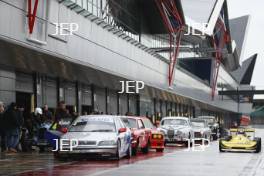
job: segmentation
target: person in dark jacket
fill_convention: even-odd
[[[6,136],[7,148],[8,152],[12,152],[15,153],[17,152],[16,148],[18,144],[19,140],[20,128],[23,122],[21,114],[20,110],[19,112],[15,103],[11,103],[4,115],[5,120],[6,132]]]
[[[1,150],[2,152],[6,150],[6,142],[5,129],[5,125],[4,112],[5,108],[4,110],[4,103],[2,102],[0,102],[0,132],[1,146]]]
[[[69,118],[71,117],[70,114],[69,115],[67,108],[66,110],[66,105],[64,101],[60,101],[62,102],[59,102],[58,108],[56,109],[55,116],[55,122],[58,122],[62,119]]]
[[[51,111],[49,111],[48,105],[44,105],[43,110],[43,115],[44,121],[52,121],[52,115]]]
[[[20,142],[20,137],[22,132],[22,128],[24,124],[24,118],[23,113],[24,115],[24,109],[23,107],[19,107],[18,109],[17,107],[17,114],[16,118],[17,116],[18,127],[17,125],[18,136],[15,141],[15,146],[16,144],[17,149],[19,149],[18,145]]]

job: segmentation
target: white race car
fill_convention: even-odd
[[[194,133],[195,140],[201,140],[203,139],[210,140],[212,139],[211,130],[208,125],[207,121],[202,119],[200,119],[194,118],[190,120],[191,122],[191,123]]]
[[[211,133],[213,140],[217,140],[219,138],[220,134],[219,124],[217,122],[216,117],[212,116],[198,116],[197,120],[198,119],[202,119],[207,121],[208,125],[211,130]]]
[[[76,119],[69,128],[68,132],[61,137],[60,142],[65,142],[62,146],[62,150],[58,150],[58,157],[64,158],[74,154],[91,155],[113,157],[119,159],[125,156],[129,157],[132,155],[131,142],[131,130],[125,126],[119,116],[101,115],[89,115],[87,116],[81,116]],[[73,142],[73,144],[70,143]]]
[[[184,144],[187,146],[193,140],[194,136],[194,135],[190,122],[189,118],[183,117],[163,117],[160,123],[160,130],[164,133],[165,137],[165,144],[170,143],[179,143]]]

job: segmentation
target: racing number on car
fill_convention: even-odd
[[[124,141],[126,141],[126,144],[129,144],[131,139],[131,137],[127,132],[124,137]]]

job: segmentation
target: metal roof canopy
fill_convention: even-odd
[[[170,88],[173,82],[174,72],[177,59],[179,53],[179,49],[182,35],[183,35],[183,28],[185,24],[184,20],[180,12],[181,11],[180,1],[178,0],[174,1],[168,0],[155,0],[157,6],[163,21],[164,25],[166,28],[169,34],[169,42],[170,50],[169,57],[170,61],[169,66],[168,80],[169,86]]]
[[[109,0],[108,4],[112,10],[111,14],[117,22],[119,26],[120,26],[133,33],[150,34],[167,34],[167,31],[163,23],[162,17],[160,15],[158,7],[156,5],[155,0]],[[174,0],[175,4],[176,4],[180,14],[184,22],[184,18],[180,0]],[[135,20],[139,22],[138,24],[133,22],[133,20]],[[122,23],[118,22],[119,21],[123,22]],[[140,26],[135,26],[135,25],[139,25]],[[130,28],[127,27],[129,26]]]
[[[247,16],[242,16],[237,18],[231,19],[229,22],[230,30],[232,38],[233,39],[235,40],[236,48],[239,62],[241,63],[243,55],[244,49],[245,44],[248,33],[249,26],[250,20],[251,19],[249,15],[245,15]]]
[[[120,20],[123,24],[118,25],[127,25],[123,27],[131,26],[130,20],[127,20],[132,18],[140,20],[140,27],[135,27],[137,26],[131,27],[135,30],[129,32],[134,32],[146,34],[165,34],[167,33],[166,29],[163,24],[162,19],[159,13],[159,11],[155,3],[155,0],[110,0],[109,3],[112,9],[116,9],[115,4],[119,4],[119,7],[122,6],[122,9],[118,13],[116,12],[112,14],[114,18]],[[220,12],[223,6],[225,0],[174,0],[174,1],[185,24],[192,27],[197,30],[202,31],[204,30],[202,25],[199,24],[203,23],[207,23],[206,28],[204,32],[208,35],[212,35],[216,23]],[[131,4],[129,5],[122,5],[123,4]],[[136,11],[132,8],[137,8]]]
[[[244,61],[243,62],[241,67],[236,70],[230,73],[236,78],[236,80],[241,84],[250,84],[251,82],[251,81],[253,74],[254,69],[257,57],[257,54],[252,55],[250,58],[249,58]]]
[[[142,9],[142,16],[140,17],[143,17],[142,21],[146,23],[149,27],[151,33],[154,34],[167,34],[168,32],[165,27],[161,16],[159,12],[159,10],[155,2],[155,0],[143,0],[145,1],[139,0],[139,3]],[[185,20],[183,12],[182,5],[180,0],[174,0],[174,4],[175,3],[183,24],[185,24]],[[142,33],[144,33],[144,27],[142,30]]]
[[[224,90],[222,91],[218,91],[218,94],[221,95],[230,95],[228,96],[233,95],[248,95],[252,96],[255,95],[259,94],[257,95],[263,94],[264,96],[264,90]]]
[[[225,0],[183,0],[181,1],[184,15],[186,21],[186,25],[191,26],[191,27],[200,31],[204,31],[207,35],[211,36],[212,34],[220,12],[223,6]],[[202,24],[206,24],[206,26],[200,25]]]

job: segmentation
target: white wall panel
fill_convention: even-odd
[[[59,22],[77,22],[80,26],[79,31],[72,36],[68,36],[67,42],[63,42],[59,40],[49,37],[47,39],[47,45],[38,45],[26,40],[25,29],[26,14],[23,3],[18,4],[20,8],[15,8],[1,1],[0,4],[0,39],[4,39],[12,42],[50,54],[57,56],[68,61],[84,65],[94,68],[129,79],[136,80],[142,80],[148,85],[171,92],[203,102],[226,110],[236,111],[237,104],[233,101],[222,102],[216,94],[215,101],[211,101],[211,89],[206,85],[178,69],[175,72],[175,77],[173,86],[173,90],[168,89],[168,82],[167,77],[168,65],[164,62],[122,39],[116,36],[94,23],[64,6],[63,4],[59,4],[56,0],[50,0],[50,11],[49,20],[53,22],[57,21],[59,17]],[[48,22],[47,26],[51,26],[52,24]],[[7,21],[6,19],[12,19]]]

